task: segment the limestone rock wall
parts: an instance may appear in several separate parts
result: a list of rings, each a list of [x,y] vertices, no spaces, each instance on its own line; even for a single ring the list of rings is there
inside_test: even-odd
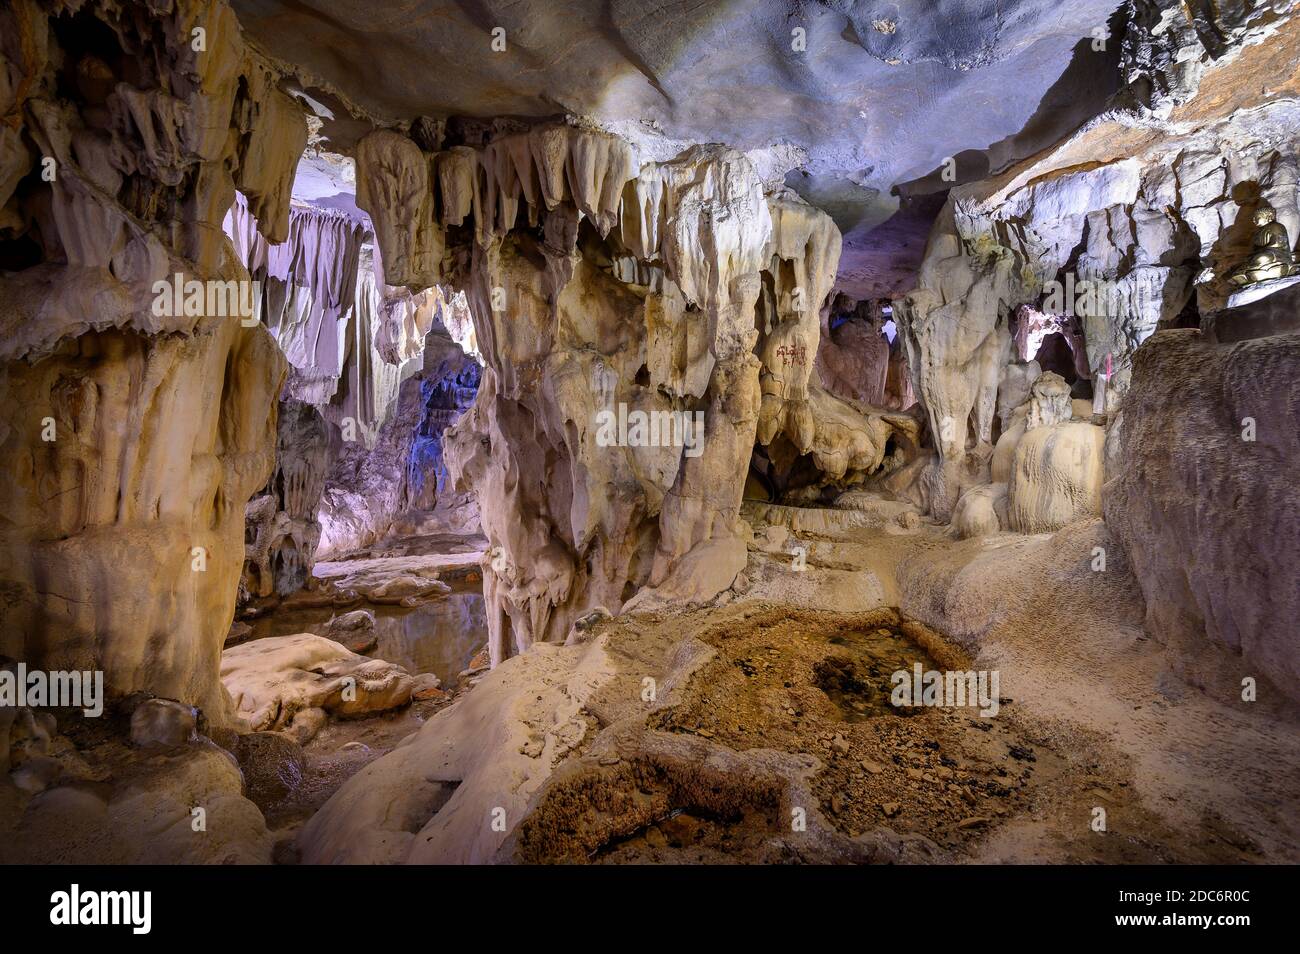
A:
[[[1022,259],[1005,247],[990,243],[968,243],[957,232],[951,199],[942,212],[931,236],[919,278],[919,288],[893,304],[899,332],[905,345],[915,393],[925,410],[938,459],[922,476],[934,516],[947,520],[964,487],[981,482],[980,465],[991,452],[999,382],[1011,353],[1010,314],[1031,293]]]
[[[141,690],[198,704],[219,722],[225,707],[216,667],[231,618],[243,560],[244,504],[271,472],[275,434],[274,404],[284,364],[267,332],[217,318],[189,335],[152,338],[125,331],[91,332],[72,339],[37,364],[9,366],[0,387],[6,422],[2,443],[9,510],[0,538],[0,575],[7,593],[0,632],[0,651],[33,667],[105,671],[105,687],[115,696]],[[44,422],[53,421],[53,440],[43,439]]]
[[[1215,673],[1236,673],[1226,689],[1239,694],[1241,677],[1263,678],[1291,699],[1300,699],[1300,655],[1295,622],[1300,611],[1300,585],[1293,566],[1300,518],[1300,334],[1277,335],[1231,344],[1215,344],[1193,328],[1158,332],[1136,353],[1133,384],[1125,403],[1122,428],[1123,464],[1105,487],[1105,520],[1124,546],[1146,600],[1148,630],[1170,648],[1173,660],[1194,680],[1212,682]]]
[[[1294,239],[1300,235],[1297,201],[1297,92],[1300,88],[1300,22],[1292,5],[1238,3],[1192,8],[1164,0],[1135,0],[1120,59],[1125,84],[1104,112],[1037,156],[954,189],[932,232],[915,291],[894,304],[918,396],[926,410],[939,461],[921,473],[934,516],[946,520],[962,491],[990,480],[985,468],[993,406],[1005,431],[1030,379],[1017,362],[1035,357],[1004,348],[1008,309],[1046,316],[1070,331],[1076,375],[1092,387],[1096,410],[1107,423],[1119,417],[1137,350],[1158,328],[1184,325],[1222,304],[1228,289],[1222,275],[1248,254],[1252,214],[1261,204],[1271,205]]]
[[[296,101],[278,89],[276,72],[246,45],[225,2],[154,5],[95,2],[60,6],[17,0],[0,7],[0,112],[4,143],[0,175],[0,242],[5,258],[0,286],[0,398],[7,512],[0,529],[0,653],[46,669],[102,669],[110,697],[142,690],[202,706],[215,725],[229,714],[217,667],[242,568],[244,505],[271,473],[276,432],[275,402],[286,367],[270,335],[231,310],[184,306],[154,287],[177,276],[239,289],[248,279],[220,228],[238,188],[271,242],[287,237],[292,173],[306,138],[306,125]]]
[[[1275,3],[1261,3],[1250,0],[1230,0],[1207,6],[1188,6],[1169,0],[1129,0],[1127,7],[1131,26],[1122,40],[1121,66],[1124,78],[1123,101],[1159,117],[1169,117],[1176,107],[1188,101],[1198,92],[1208,66],[1225,58],[1230,62],[1242,46],[1259,42],[1272,35],[1294,10],[1294,4],[1286,0]]]
[[[1171,658],[1195,681],[1257,676],[1295,698],[1294,616],[1297,593],[1283,549],[1295,535],[1296,405],[1293,335],[1270,319],[1243,331],[1244,315],[1220,311],[1228,290],[1222,276],[1248,254],[1253,212],[1266,203],[1297,240],[1297,94],[1300,90],[1300,23],[1292,4],[1231,3],[1209,7],[1136,0],[1121,59],[1126,83],[1107,111],[1034,158],[953,190],[932,235],[917,290],[895,305],[921,400],[928,414],[940,462],[919,477],[936,516],[946,516],[958,489],[952,532],[962,537],[1006,530],[1043,533],[1104,510],[1110,530],[1121,540],[1147,602],[1147,629],[1169,646]],[[1000,316],[1019,304],[1083,337],[1072,342],[1079,377],[1092,382],[1095,404],[1072,398],[1066,383],[1032,363],[1022,344],[1015,355],[1001,355]],[[996,394],[1001,435],[984,474],[985,402]],[[1204,314],[1229,344],[1182,327],[1202,322]],[[1242,440],[1246,417],[1257,421],[1256,441]],[[1052,282],[1078,291],[1053,299]],[[958,425],[944,434],[945,417]]]
[[[1074,521],[1100,515],[1105,430],[1089,423],[1068,420],[1064,423],[1036,427],[1027,431],[1016,447],[1008,491],[1009,528],[1023,533],[1037,533],[1057,530]]]
[[[1233,3],[1196,10],[1164,0],[1135,0],[1129,5],[1136,16],[1125,37],[1122,64],[1126,82],[1110,109],[1044,153],[985,180],[952,190],[955,225],[963,241],[992,243],[1011,250],[1026,273],[1032,301],[1042,307],[1045,283],[1069,277],[1078,291],[1055,303],[1082,322],[1090,377],[1104,386],[1104,413],[1116,414],[1129,383],[1133,352],[1159,327],[1175,327],[1189,307],[1204,313],[1221,307],[1231,289],[1222,276],[1249,254],[1253,212],[1262,205],[1271,205],[1295,242],[1300,233],[1300,211],[1297,207],[1297,107],[1294,92],[1300,88],[1300,21],[1294,4]]]
[[[889,343],[881,332],[883,317],[878,303],[869,301],[854,303],[838,294],[827,320],[823,322],[821,338],[817,354],[816,369],[823,387],[839,396],[882,407],[887,407],[887,384],[891,353]]]
[[[332,428],[330,453],[318,515],[322,528],[318,557],[336,557],[372,545],[400,527],[404,513],[464,504],[453,492],[445,458],[446,432],[473,402],[479,378],[480,365],[437,328],[420,342],[419,369],[401,382],[388,414],[370,438],[345,440],[342,428]],[[472,509],[464,518],[473,523]]]
[[[99,2],[51,15],[43,5],[21,0],[3,10],[3,72],[10,78],[0,95],[0,109],[18,149],[5,151],[13,190],[4,195],[3,229],[21,265],[0,284],[0,358],[30,357],[48,351],[65,337],[116,327],[148,334],[192,332],[204,309],[153,309],[154,283],[181,271],[186,278],[233,277],[222,270],[228,251],[219,226],[238,188],[247,198],[274,242],[287,237],[289,192],[294,166],[306,140],[306,125],[298,105],[276,87],[276,75],[243,42],[235,17],[225,3],[180,2],[163,15],[146,6]],[[70,87],[61,84],[58,73],[66,62],[79,79]],[[194,49],[195,30],[202,31],[203,51]]]

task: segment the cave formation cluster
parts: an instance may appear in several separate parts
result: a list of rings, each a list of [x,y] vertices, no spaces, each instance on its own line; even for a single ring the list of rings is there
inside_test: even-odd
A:
[[[1300,234],[1300,21],[1278,4],[1225,3],[1200,30],[1166,0],[1129,0],[1114,96],[1055,141],[953,185],[936,209],[914,277],[892,295],[853,296],[839,285],[849,253],[840,227],[767,152],[577,116],[381,119],[355,106],[350,138],[327,132],[348,101],[251,41],[226,1],[13,3],[0,10],[0,451],[8,506],[0,526],[0,656],[46,670],[102,671],[107,699],[130,722],[124,747],[172,751],[160,813],[182,813],[199,790],[222,820],[202,847],[165,828],[143,849],[125,831],[141,813],[139,777],[125,772],[107,795],[70,784],[112,775],[78,755],[62,722],[24,710],[0,720],[0,766],[20,781],[0,806],[30,833],[70,830],[73,845],[109,844],[109,860],[270,860],[273,840],[249,793],[262,763],[289,764],[328,721],[395,709],[448,691],[367,654],[375,612],[338,614],[329,633],[238,642],[280,605],[325,606],[350,585],[377,606],[417,607],[447,594],[447,581],[404,564],[399,578],[376,580],[365,562],[396,538],[454,532],[474,541],[457,579],[481,582],[489,681],[340,789],[297,839],[303,860],[485,860],[539,853],[549,799],[561,798],[593,723],[618,727],[627,713],[601,694],[624,677],[591,629],[761,597],[785,600],[769,564],[818,547],[819,599],[840,600],[839,575],[868,571],[880,600],[977,651],[995,623],[975,623],[973,577],[1034,579],[1043,562],[1077,551],[1083,570],[1111,567],[1134,626],[1155,638],[1172,672],[1205,692],[1256,679],[1289,703],[1300,701],[1294,544],[1300,525],[1300,283],[1283,278],[1269,296],[1246,301],[1227,275],[1250,254],[1255,210],[1267,206],[1292,238]],[[701,756],[641,726],[618,743],[600,735],[589,757],[680,767]],[[605,441],[599,421],[628,414],[703,424],[691,441]],[[892,569],[836,551],[835,533],[868,526],[891,540],[925,539]],[[728,770],[787,799],[806,782],[795,762],[744,755]],[[509,812],[532,821],[504,832],[474,830],[476,805],[510,778]],[[313,203],[295,190],[306,166],[343,177],[355,204]],[[663,673],[676,692],[706,662],[697,639]],[[422,801],[448,807],[394,835],[385,819]],[[872,842],[867,860],[905,857],[897,843]],[[946,563],[946,547],[975,562],[967,577]],[[816,858],[859,857],[833,838]],[[1079,596],[1083,613],[1120,598]]]

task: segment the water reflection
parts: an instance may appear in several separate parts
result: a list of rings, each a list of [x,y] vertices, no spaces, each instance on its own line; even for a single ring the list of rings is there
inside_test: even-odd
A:
[[[481,593],[454,593],[443,598],[416,608],[404,611],[386,607],[376,613],[377,646],[369,655],[401,665],[412,673],[434,673],[447,685],[453,684],[458,674],[466,668],[471,658],[488,640],[484,602]]]
[[[251,622],[254,638],[290,635],[303,632],[324,633],[328,620],[351,609],[364,608],[375,614],[376,646],[363,654],[394,663],[413,673],[434,673],[446,685],[454,684],[458,674],[466,668],[471,658],[487,641],[485,605],[481,593],[472,591],[455,591],[439,599],[414,608],[367,604],[341,609],[326,607],[276,611]]]

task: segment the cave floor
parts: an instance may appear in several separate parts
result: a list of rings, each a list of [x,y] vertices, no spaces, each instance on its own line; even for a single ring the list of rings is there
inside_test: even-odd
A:
[[[288,834],[363,764],[374,792],[342,827],[379,825],[385,778],[419,770],[418,760],[454,744],[439,735],[483,731],[466,746],[497,746],[493,779],[508,776],[525,814],[494,854],[498,860],[545,862],[795,862],[799,861],[1221,863],[1298,860],[1300,733],[1285,710],[1226,703],[1174,676],[1159,645],[1145,636],[1130,581],[1077,570],[1101,526],[1099,520],[1034,537],[1004,535],[958,542],[928,523],[902,531],[894,521],[765,507],[744,577],[710,605],[627,615],[596,624],[584,643],[516,657],[427,710],[332,725],[308,750],[320,766],[312,793],[286,814]],[[997,714],[981,715],[978,705],[899,709],[888,704],[891,674],[919,662],[926,670],[999,670]],[[439,839],[457,840],[456,824],[440,808],[492,790],[463,770],[439,766],[462,789],[410,827],[436,859]],[[465,707],[504,713],[537,691],[526,738],[491,736]],[[557,672],[582,675],[582,692],[560,687],[579,714],[549,706]],[[419,737],[388,758],[377,758],[415,729]],[[794,547],[806,550],[806,570],[794,569]],[[647,678],[661,690],[646,699]],[[770,534],[764,521],[788,524]]]
[[[1198,805],[1196,825],[1164,811],[1173,797],[1137,783],[1133,749],[1159,744],[1150,736],[1111,736],[1084,710],[1063,721],[1004,690],[998,716],[982,718],[976,708],[932,707],[901,715],[885,711],[893,660],[871,672],[850,645],[866,633],[888,633],[901,645],[921,630],[943,666],[966,666],[961,651],[888,609],[852,615],[744,602],[664,625],[692,632],[711,652],[673,702],[646,720],[646,733],[676,733],[699,744],[676,753],[655,751],[647,756],[642,741],[608,746],[632,768],[627,773],[595,744],[585,768],[537,801],[524,825],[523,860],[656,863],[823,861],[1138,863],[1246,862],[1269,858],[1234,820],[1232,803]],[[806,788],[821,823],[865,849],[859,855],[850,844],[805,848],[788,823],[799,797],[781,791],[780,773],[744,765],[746,756],[772,750],[812,765]],[[692,763],[718,759],[723,748],[739,757],[725,774],[740,780],[731,792],[692,778]],[[646,633],[610,633],[608,651],[642,661]],[[900,668],[933,658],[916,645],[901,653]],[[1094,831],[1095,809],[1105,809],[1105,832]],[[866,702],[856,713],[844,701]]]

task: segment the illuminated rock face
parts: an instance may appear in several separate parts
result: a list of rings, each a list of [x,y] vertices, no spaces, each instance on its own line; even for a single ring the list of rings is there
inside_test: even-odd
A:
[[[161,13],[148,5],[92,3],[55,15],[21,0],[0,10],[0,114],[5,115],[5,169],[0,175],[0,228],[29,255],[0,282],[0,349],[6,362],[0,392],[6,425],[0,433],[9,513],[0,534],[0,580],[7,594],[0,620],[0,652],[37,668],[102,669],[110,698],[141,690],[201,706],[214,725],[229,715],[216,670],[243,563],[244,504],[272,473],[276,429],[275,404],[286,366],[269,334],[200,293],[201,306],[181,307],[154,287],[180,273],[184,282],[249,282],[221,232],[221,220],[239,188],[271,242],[287,237],[292,172],[306,139],[306,123],[296,102],[276,88],[271,67],[243,43],[238,25],[225,3],[178,2]],[[27,175],[39,165],[53,175]]]
[[[1083,518],[1100,515],[1105,430],[1089,423],[1068,421],[1064,423],[1036,427],[1027,431],[1016,447],[1008,491],[1008,513],[1010,529],[1026,533],[1049,532]]]
[[[951,209],[946,206],[927,247],[918,289],[894,304],[894,313],[907,351],[915,392],[926,411],[938,459],[920,478],[926,485],[932,513],[946,521],[965,487],[981,482],[979,461],[991,452],[999,380],[1012,350],[1008,318],[1027,292],[1023,273],[1013,253],[996,246],[967,250],[950,217]]]
[[[446,440],[451,471],[477,495],[491,555],[484,572],[494,662],[539,641],[565,640],[576,617],[599,605],[616,612],[642,587],[657,588],[661,596],[706,599],[730,584],[746,559],[737,524],[743,479],[758,419],[760,364],[751,352],[758,337],[753,318],[773,222],[762,189],[747,160],[735,153],[701,150],[636,175],[626,142],[562,127],[530,136],[538,165],[522,180],[538,182],[529,215],[544,216],[541,241],[521,231],[491,239],[479,218],[466,289],[486,367],[476,403]],[[634,411],[685,414],[703,424],[688,435],[601,436],[602,414],[618,415],[621,407]],[[483,154],[484,166],[508,176],[473,201],[484,213],[499,202],[511,222],[523,188],[499,158],[524,146],[503,142]],[[674,576],[683,561],[711,570]],[[814,290],[805,306],[815,335]],[[567,178],[564,169],[586,170],[586,177]]]
[[[454,342],[436,330],[421,342],[420,369],[400,383],[385,420],[375,425],[374,439],[343,440],[327,472],[318,515],[322,528],[318,556],[334,558],[371,545],[390,534],[403,533],[407,511],[458,510],[452,525],[470,533],[476,529],[473,503],[454,493],[445,460],[445,432],[473,402],[479,378],[479,365]]]
[[[264,328],[244,329],[228,318],[201,323],[190,335],[150,338],[126,331],[89,332],[71,340],[36,365],[13,364],[0,387],[0,403],[10,424],[3,441],[9,513],[0,541],[0,575],[7,591],[0,651],[35,668],[103,670],[109,695],[144,691],[200,705],[214,722],[221,722],[226,707],[216,667],[231,617],[243,560],[245,502],[270,474],[274,460],[275,402],[284,362]],[[52,441],[41,435],[52,426]]]
[[[14,368],[2,385],[13,422],[3,434],[27,516],[5,531],[5,564],[18,597],[5,638],[39,653],[63,651],[42,621],[113,605],[108,580],[72,579],[64,592],[37,579],[41,546],[92,547],[143,522],[178,520],[180,497],[193,513],[158,532],[155,578],[173,580],[143,630],[194,629],[176,591],[192,584],[220,617],[238,554],[209,553],[201,580],[170,578],[171,552],[187,536],[227,540],[227,518],[273,472],[281,483],[274,511],[255,503],[255,522],[292,514],[294,559],[272,570],[274,544],[258,545],[256,591],[292,587],[308,570],[320,441],[282,442],[279,470],[271,466],[275,414],[252,404],[278,391],[285,370],[262,330],[199,308],[156,307],[156,283],[172,278],[260,283],[253,310],[288,360],[287,397],[315,405],[330,426],[357,436],[336,458],[342,477],[326,491],[325,542],[335,550],[381,537],[402,507],[430,502],[411,460],[442,467],[433,432],[386,444],[374,467],[357,462],[382,439],[377,428],[430,420],[405,375],[431,373],[421,348],[432,327],[470,324],[485,362],[481,395],[444,450],[461,488],[479,494],[494,555],[488,574],[496,659],[535,640],[563,640],[575,615],[599,605],[616,611],[633,599],[702,599],[726,587],[743,559],[737,524],[741,482],[755,443],[784,465],[811,460],[810,496],[898,467],[922,439],[916,421],[867,406],[905,401],[896,355],[863,330],[828,342],[820,313],[833,292],[844,244],[833,221],[779,184],[802,150],[831,161],[825,141],[741,153],[723,146],[649,145],[645,131],[618,135],[582,122],[488,122],[444,147],[441,124],[393,124],[356,142],[357,202],[371,217],[374,247],[355,218],[289,205],[294,168],[309,133],[298,102],[282,90],[280,69],[247,44],[226,4],[184,1],[165,8],[92,1],[64,13],[24,0],[0,10],[4,85],[0,93],[0,230],[16,265],[0,284],[0,355]],[[1247,213],[1263,201],[1298,235],[1294,97],[1257,98],[1262,74],[1293,88],[1296,27],[1275,6],[1224,5],[1201,31],[1169,0],[1136,0],[1119,57],[1124,86],[1112,109],[1031,158],[953,190],[931,237],[916,288],[895,304],[900,341],[938,458],[916,468],[932,513],[946,519],[970,488],[1005,482],[1011,523],[1030,528],[1062,519],[1026,489],[1059,467],[1039,429],[1079,431],[1080,410],[1059,393],[1047,420],[1030,396],[1039,369],[1012,361],[1009,316],[1065,274],[1106,284],[1103,308],[1080,315],[1081,379],[1106,384],[1097,409],[1113,418],[1122,405],[1137,350],[1158,329],[1223,299],[1222,274],[1248,247]],[[1008,35],[973,59],[962,37],[940,28],[859,35],[856,48],[906,61],[1003,70],[1016,57]],[[123,686],[203,694],[186,650],[154,673],[114,636],[82,636],[84,659],[113,658]],[[600,415],[620,409],[704,421],[697,446],[601,441]],[[1026,5],[1021,40],[1073,39],[1095,10],[1059,31]],[[162,453],[174,457],[156,486],[132,486],[132,461],[146,472]],[[132,408],[120,433],[95,417],[113,394]],[[1068,476],[1069,496],[1094,501],[1092,470]],[[969,528],[989,528],[989,501],[971,497]],[[207,646],[209,624],[180,643]],[[442,287],[469,293],[460,307]]]
[[[237,714],[254,730],[284,729],[292,724],[297,713],[320,709],[340,717],[357,716],[402,706],[411,699],[412,679],[400,666],[355,654],[333,640],[308,633],[254,640],[224,651],[221,660],[222,679],[231,694]]]
[[[1291,89],[1300,63],[1300,22],[1280,9],[1233,4],[1203,14],[1213,30],[1200,29],[1176,3],[1144,0],[1129,7],[1134,18],[1120,47],[1121,91],[1109,109],[1041,153],[987,178],[955,187],[934,226],[915,289],[894,304],[918,396],[925,408],[939,460],[920,474],[934,516],[946,521],[962,492],[993,479],[1009,480],[1011,510],[1016,513],[1011,464],[1020,435],[1042,422],[1013,420],[1036,376],[1024,347],[1035,332],[1022,319],[1035,314],[1069,334],[1080,394],[1091,388],[1097,419],[1112,426],[1124,404],[1137,351],[1157,329],[1186,325],[1223,304],[1230,289],[1223,277],[1248,254],[1252,214],[1258,205],[1269,204],[1292,234],[1296,234],[1298,161],[1293,131],[1299,113],[1290,95],[1259,101],[1257,83],[1263,75]],[[992,472],[986,472],[992,408],[996,407],[1001,434]],[[1018,354],[1004,347],[1008,316],[1019,310]],[[1093,475],[1077,471],[1068,480],[1076,490],[1092,482]],[[1123,441],[1111,434],[1112,457],[1122,456]],[[1025,527],[1040,522],[1020,513]]]

